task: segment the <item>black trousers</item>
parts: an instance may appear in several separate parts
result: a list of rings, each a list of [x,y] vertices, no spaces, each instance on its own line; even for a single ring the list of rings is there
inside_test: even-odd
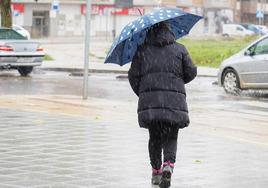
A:
[[[155,122],[149,126],[149,137],[150,135],[148,147],[149,149],[149,154],[152,168],[157,169],[157,170],[161,168],[162,164],[162,152],[163,150],[164,158],[164,162],[170,161],[171,163],[175,163],[176,161],[177,145],[178,132],[179,130],[177,126],[166,123]]]

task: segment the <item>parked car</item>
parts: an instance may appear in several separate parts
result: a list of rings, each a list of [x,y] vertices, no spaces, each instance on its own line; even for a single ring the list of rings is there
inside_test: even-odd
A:
[[[13,25],[12,28],[14,30],[26,38],[29,39],[31,38],[30,34],[27,30],[22,27],[18,25]]]
[[[251,31],[252,31],[257,35],[263,35],[262,31],[256,26],[252,24],[241,24],[242,26]]]
[[[43,49],[40,44],[39,42],[32,41],[28,40],[23,36],[18,33],[12,29],[6,28],[0,28],[0,69],[17,69],[21,76],[26,76],[32,72],[34,66],[40,66],[42,63],[44,55],[45,55]]]
[[[223,87],[227,93],[238,94],[241,90],[250,89],[268,89],[268,35],[267,35],[255,41],[247,47],[236,54],[227,59],[222,62],[218,75],[218,81],[219,85]]]
[[[238,24],[224,24],[223,27],[223,31],[222,35],[226,37],[237,36],[243,37],[246,36],[254,35],[254,32],[249,30],[248,30],[242,26]]]
[[[268,34],[268,27],[264,25],[256,25],[261,31],[264,35]]]

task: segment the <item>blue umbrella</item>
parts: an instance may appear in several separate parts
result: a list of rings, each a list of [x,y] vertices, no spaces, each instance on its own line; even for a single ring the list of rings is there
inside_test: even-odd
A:
[[[149,14],[147,14],[132,22],[125,26],[118,38],[114,42],[106,58],[105,63],[111,63],[118,64],[121,66],[131,62],[137,50],[138,46],[144,43],[146,36],[147,32],[150,28],[156,24],[164,21],[168,22],[171,27],[171,29],[174,34],[176,39],[178,39],[185,35],[187,35],[191,29],[202,17],[192,14],[184,12],[177,8],[161,8]]]

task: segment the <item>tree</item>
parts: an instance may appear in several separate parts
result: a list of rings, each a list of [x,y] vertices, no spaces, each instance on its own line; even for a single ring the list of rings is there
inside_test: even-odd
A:
[[[0,4],[1,18],[1,23],[2,27],[6,27],[11,28],[12,26],[12,19],[11,4],[11,0],[0,0]]]

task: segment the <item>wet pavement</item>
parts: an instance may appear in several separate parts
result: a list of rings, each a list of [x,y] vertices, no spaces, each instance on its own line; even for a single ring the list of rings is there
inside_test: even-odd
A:
[[[146,130],[138,128],[136,110],[137,98],[132,92],[126,79],[118,79],[112,74],[92,74],[89,78],[89,89],[90,97],[88,101],[80,100],[82,77],[72,77],[68,73],[46,72],[38,72],[27,78],[20,78],[16,72],[0,72],[0,188],[28,187],[39,188],[96,188],[126,187],[145,188],[150,187],[150,166],[148,161],[147,144],[148,134]],[[174,174],[172,188],[205,188],[209,187],[226,188],[266,188],[268,184],[268,105],[267,92],[251,91],[244,92],[241,97],[226,95],[222,89],[213,84],[215,78],[197,78],[197,79],[187,87],[189,104],[191,113],[191,127],[180,131],[179,142],[178,160]]]

